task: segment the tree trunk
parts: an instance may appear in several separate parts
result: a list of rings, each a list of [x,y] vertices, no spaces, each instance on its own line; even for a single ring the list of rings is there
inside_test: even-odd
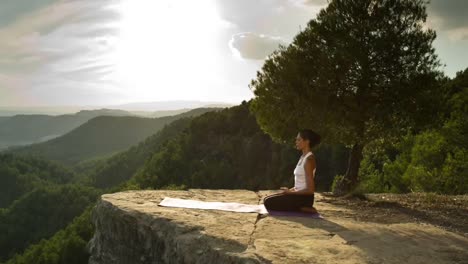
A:
[[[348,167],[346,172],[343,178],[339,181],[337,183],[334,190],[334,194],[338,195],[342,195],[346,194],[350,192],[357,187],[358,181],[358,175],[361,161],[363,157],[362,153],[364,145],[356,143],[353,147],[350,154],[348,162]]]

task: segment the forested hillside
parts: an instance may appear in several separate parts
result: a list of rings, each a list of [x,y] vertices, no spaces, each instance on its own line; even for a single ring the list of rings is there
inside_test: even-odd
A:
[[[94,163],[89,167],[81,171],[83,182],[99,188],[107,188],[114,187],[130,179],[135,173],[139,169],[144,165],[146,160],[154,154],[158,152],[163,144],[169,139],[176,137],[180,133],[190,124],[191,120],[190,118],[181,118],[167,125],[160,131],[124,152],[119,153],[109,158]],[[86,166],[86,164],[82,164],[81,166]]]
[[[216,113],[207,113],[193,120],[183,132],[167,140],[163,146],[149,158],[134,180],[142,188],[162,188],[173,185],[182,185],[193,188],[216,188],[257,190],[262,189],[273,189],[285,185],[292,186],[294,178],[292,172],[300,154],[292,147],[296,134],[292,134],[287,144],[281,144],[273,142],[270,137],[259,128],[255,118],[249,110],[249,105],[246,101],[242,104]],[[344,146],[332,146],[324,144],[315,151],[318,162],[317,175],[318,189],[328,190],[335,174],[344,173],[346,164],[347,152]]]
[[[20,157],[9,154],[0,154],[0,208],[9,206],[14,200],[38,187],[48,184],[64,184],[72,181],[75,175],[71,170],[57,163],[38,158],[28,157]]]
[[[195,116],[205,112],[216,110],[211,108],[199,108],[174,116],[170,116],[158,118],[146,118],[131,116],[100,116],[92,119],[65,135],[45,142],[9,151],[16,154],[38,156],[63,163],[63,164],[72,165],[84,160],[97,158],[103,156],[107,156],[122,151],[143,140],[147,137],[155,133],[167,124],[182,117]]]
[[[84,110],[74,114],[61,115],[57,116],[43,115],[17,115],[9,117],[0,117],[0,149],[17,145],[24,145],[46,141],[65,134],[76,128],[89,120],[98,116],[130,116],[134,114],[121,110],[101,109],[99,110]]]
[[[0,210],[0,261],[8,260],[16,253],[22,252],[27,247],[38,242],[42,239],[47,239],[60,230],[64,228],[76,217],[82,214],[84,209],[94,203],[100,193],[98,190],[88,187],[72,185],[54,186],[49,185],[37,188],[18,199],[9,208]]]

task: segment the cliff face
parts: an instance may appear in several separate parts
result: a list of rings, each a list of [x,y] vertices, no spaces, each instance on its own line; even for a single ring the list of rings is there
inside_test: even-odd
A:
[[[263,197],[271,192],[254,192],[242,190],[191,190],[187,191],[130,191],[103,195],[93,212],[93,219],[96,229],[95,235],[88,245],[91,255],[90,264],[148,263],[322,263],[467,263],[468,255],[468,238],[425,224],[419,223],[412,218],[386,209],[374,212],[368,220],[359,216],[364,212],[358,212],[330,203],[320,195],[316,195],[316,207],[326,219],[315,219],[295,217],[278,217],[266,216],[262,217],[255,213],[239,213],[222,211],[161,207],[157,205],[164,197],[255,204],[261,203]]]
[[[237,202],[252,204],[259,204],[259,197],[256,193],[247,191],[226,191],[192,190],[190,191],[149,191],[127,192],[103,195],[93,213],[93,221],[96,227],[95,235],[88,246],[92,255],[89,263],[111,264],[120,263],[260,263],[262,258],[256,255],[252,248],[251,237],[257,217],[256,213],[237,213],[214,210],[203,210],[161,207],[157,205],[164,197],[168,197],[212,201]]]

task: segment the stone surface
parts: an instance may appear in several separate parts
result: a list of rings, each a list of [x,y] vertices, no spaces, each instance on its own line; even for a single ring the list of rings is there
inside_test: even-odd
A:
[[[164,197],[255,204],[261,203],[263,197],[274,192],[270,191],[255,192],[243,190],[206,190],[192,189],[188,191],[129,191],[103,195],[93,212],[93,221],[96,227],[95,235],[88,245],[91,256],[89,263],[111,264],[130,263],[351,263],[468,263],[468,238],[429,225],[412,222],[405,222],[390,224],[357,221],[345,216],[360,212],[346,212],[347,209],[323,202],[320,194],[316,194],[316,207],[326,219],[315,219],[296,217],[283,217],[261,216],[255,213],[241,213],[211,210],[159,207],[158,204]]]

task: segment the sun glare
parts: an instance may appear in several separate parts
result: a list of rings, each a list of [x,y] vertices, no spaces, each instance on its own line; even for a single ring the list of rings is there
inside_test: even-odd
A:
[[[120,82],[126,91],[133,91],[129,95],[135,100],[152,100],[160,98],[183,98],[179,91],[187,90],[187,86],[195,87],[209,82],[206,72],[217,68],[218,61],[217,50],[215,40],[220,29],[227,26],[219,17],[215,6],[211,0],[194,1],[186,0],[126,0],[117,7],[122,15],[119,27],[120,33],[114,57],[117,69],[115,78]]]

